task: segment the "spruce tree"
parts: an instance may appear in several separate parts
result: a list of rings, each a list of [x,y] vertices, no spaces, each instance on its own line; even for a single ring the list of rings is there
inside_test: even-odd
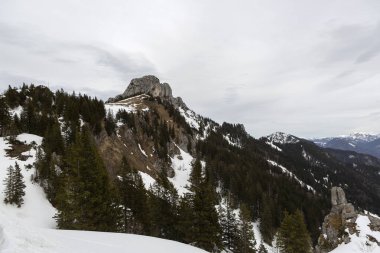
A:
[[[113,204],[114,199],[106,170],[93,142],[90,131],[85,127],[82,133],[77,133],[75,139],[75,143],[72,144],[65,155],[65,160],[64,173],[62,177],[62,186],[57,195],[57,204],[58,212],[56,216],[59,228],[68,229],[93,230],[102,231],[112,231],[116,230],[117,214]]]
[[[195,245],[208,251],[212,251],[221,246],[220,232],[220,226],[218,222],[218,215],[215,206],[217,202],[215,198],[215,193],[209,179],[202,174],[202,166],[200,160],[197,159],[193,166],[190,178],[190,184],[189,188],[191,193],[192,204],[194,215],[193,225],[194,233],[194,243]]]
[[[262,208],[260,212],[260,231],[263,237],[263,240],[269,244],[271,244],[271,243],[273,236],[273,219],[274,221],[272,210],[271,201],[265,194],[262,203]]]
[[[237,251],[239,246],[239,240],[238,221],[237,221],[235,213],[234,213],[229,200],[227,200],[225,206],[224,205],[220,205],[219,210],[220,221],[220,225],[222,232],[221,236],[223,244],[225,248],[225,249],[229,250],[233,252]]]
[[[9,166],[7,169],[7,176],[4,180],[5,189],[4,192],[5,198],[4,196],[4,201],[7,205],[8,203],[12,204],[14,192],[14,170],[13,166]]]
[[[148,223],[149,223],[147,214],[148,210],[146,192],[143,184],[142,179],[138,171],[130,167],[125,157],[123,157],[121,167],[116,183],[117,189],[118,189],[120,205],[122,206],[122,218],[120,223],[122,232],[137,233],[139,234],[148,232]]]
[[[282,222],[278,232],[278,247],[282,253],[307,253],[311,252],[311,240],[309,235],[305,224],[303,215],[301,211],[297,210],[294,214],[285,213],[285,216]]]
[[[174,187],[168,180],[165,174],[161,172],[159,179],[151,187],[150,192],[150,196],[149,201],[151,213],[151,229],[152,235],[167,239],[178,240],[179,236],[177,229],[178,220],[177,209],[178,196],[176,191]]]
[[[7,204],[14,204],[18,206],[16,207],[20,207],[23,203],[23,198],[25,194],[24,190],[25,188],[25,184],[23,180],[23,176],[21,172],[21,169],[17,162],[15,164],[15,168],[12,167],[14,166],[9,166],[7,170],[7,176],[4,181],[5,187],[4,193],[5,195],[4,202]]]
[[[14,182],[13,203],[15,203],[19,208],[24,202],[23,197],[25,196],[25,192],[24,190],[26,186],[23,180],[23,176],[21,172],[21,169],[17,162],[15,163],[14,178],[13,176]]]
[[[2,136],[6,135],[7,129],[9,128],[11,121],[11,116],[9,112],[9,108],[7,104],[6,103],[4,98],[0,98],[0,136]]]
[[[251,220],[251,215],[250,211],[246,205],[242,204],[240,208],[240,215],[239,215],[241,223],[240,226],[239,237],[238,252],[245,253],[252,253],[256,252],[255,248],[256,244],[256,242],[253,230],[253,226]]]
[[[180,199],[179,204],[178,212],[179,216],[179,219],[177,227],[179,234],[180,241],[190,244],[194,242],[194,228],[193,223],[194,219],[194,215],[192,203],[192,199],[190,194],[188,193],[187,193]]]

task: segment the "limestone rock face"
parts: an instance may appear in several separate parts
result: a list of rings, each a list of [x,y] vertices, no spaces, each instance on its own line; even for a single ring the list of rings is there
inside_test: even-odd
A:
[[[159,79],[157,77],[150,75],[144,77],[132,79],[129,85],[125,91],[122,95],[124,97],[129,97],[141,94],[147,94],[156,97],[168,98],[172,97],[172,92],[171,88],[168,83],[163,83],[161,84]]]
[[[152,75],[149,75],[138,78],[132,79],[130,83],[126,89],[122,94],[115,97],[116,98],[111,98],[106,102],[115,102],[127,98],[135,96],[142,94],[146,94],[151,96],[155,98],[159,98],[167,101],[174,105],[176,108],[180,107],[187,108],[186,106],[180,97],[173,97],[172,93],[172,89],[168,83],[160,83],[160,80],[156,77]]]
[[[352,204],[347,202],[344,191],[341,187],[333,187],[331,190],[331,200],[332,208],[330,213],[326,216],[322,225],[322,234],[318,240],[318,244],[316,247],[316,252],[321,253],[325,253],[329,252],[335,248],[342,243],[349,243],[350,239],[349,235],[355,233],[356,223],[356,219],[358,214]]]
[[[343,190],[341,187],[332,187],[331,192],[331,203],[333,207],[338,205],[342,205],[347,204],[347,202],[344,191]]]

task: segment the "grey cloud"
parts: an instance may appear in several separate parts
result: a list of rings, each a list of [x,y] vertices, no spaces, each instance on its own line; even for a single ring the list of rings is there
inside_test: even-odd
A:
[[[147,74],[155,74],[164,82],[170,83],[176,96],[181,96],[189,106],[199,113],[219,121],[243,122],[254,136],[266,135],[273,131],[280,130],[307,137],[340,134],[365,126],[379,133],[378,116],[357,118],[357,115],[365,115],[376,110],[380,79],[377,75],[380,62],[380,29],[379,20],[380,6],[377,0],[358,1],[354,0],[318,1],[299,3],[290,0],[276,1],[243,0],[237,4],[227,1],[206,0],[199,3],[188,1],[157,2],[153,1],[132,1],[127,4],[121,0],[99,1],[83,0],[80,5],[73,1],[0,1],[0,81],[3,85],[36,82],[88,93],[105,99],[123,91],[131,78]]]
[[[4,43],[10,45],[20,47],[36,54],[41,55],[47,58],[51,58],[52,61],[65,64],[80,63],[80,60],[65,55],[76,54],[80,56],[84,54],[90,54],[95,64],[101,67],[107,67],[112,70],[124,81],[132,76],[136,76],[156,73],[155,67],[142,53],[128,53],[123,51],[117,50],[111,46],[105,44],[100,46],[68,41],[56,41],[40,34],[16,27],[13,27],[0,22],[0,43]]]
[[[324,42],[329,45],[330,49],[325,62],[340,61],[350,61],[357,64],[364,63],[376,57],[380,52],[380,23],[375,25],[357,24],[343,25],[328,32],[328,40]]]
[[[108,67],[112,69],[117,73],[118,73],[123,80],[130,81],[125,78],[130,78],[132,74],[138,76],[145,74],[155,74],[156,72],[154,65],[150,62],[142,55],[131,54],[127,54],[123,52],[114,52],[107,50],[103,48],[86,45],[81,46],[81,48],[92,52],[96,59],[96,63],[99,65]]]

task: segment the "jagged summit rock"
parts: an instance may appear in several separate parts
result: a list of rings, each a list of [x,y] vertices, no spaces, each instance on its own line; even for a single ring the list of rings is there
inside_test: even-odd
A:
[[[152,75],[148,75],[140,78],[138,78],[132,79],[129,85],[122,95],[124,97],[129,97],[141,94],[146,94],[150,95],[154,97],[168,98],[173,97],[171,87],[166,83],[160,83],[160,80],[156,77]]]
[[[173,97],[172,93],[172,89],[168,83],[160,83],[160,80],[155,76],[151,75],[147,75],[142,77],[132,79],[130,83],[126,89],[122,94],[117,96],[113,98],[108,99],[107,103],[118,101],[127,98],[143,94],[149,95],[155,98],[159,98],[163,100],[169,101],[171,103],[176,107],[183,107],[187,108],[186,106],[180,97]]]
[[[331,192],[331,202],[332,206],[342,205],[343,204],[347,204],[347,202],[345,194],[342,188],[340,187],[332,187]]]

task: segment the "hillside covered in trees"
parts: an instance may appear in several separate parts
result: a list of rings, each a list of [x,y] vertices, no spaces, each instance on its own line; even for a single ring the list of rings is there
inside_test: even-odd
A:
[[[29,133],[43,137],[42,145],[38,149],[32,181],[42,186],[50,203],[56,208],[55,220],[59,229],[101,231],[140,234],[173,240],[193,245],[210,252],[265,252],[272,246],[278,247],[286,253],[289,246],[284,244],[289,238],[305,238],[304,252],[308,252],[317,241],[323,219],[330,209],[329,188],[333,185],[341,185],[347,188],[348,197],[360,207],[376,212],[380,210],[378,202],[379,192],[370,192],[364,201],[359,195],[366,190],[378,189],[379,185],[362,170],[349,168],[346,164],[310,142],[300,139],[284,142],[268,137],[257,140],[246,133],[243,125],[224,123],[220,125],[210,119],[203,118],[169,96],[154,96],[147,92],[121,97],[106,104],[101,100],[82,94],[69,94],[62,90],[53,92],[45,86],[24,85],[20,87],[9,87],[0,98],[0,135],[14,140],[18,134]],[[288,226],[297,226],[299,234],[288,235]],[[366,165],[368,170],[378,171],[379,167]],[[16,149],[22,145],[16,142],[12,145]],[[352,177],[362,179],[361,182],[353,181]],[[13,205],[13,198],[6,200]],[[257,224],[259,232],[253,228]]]

